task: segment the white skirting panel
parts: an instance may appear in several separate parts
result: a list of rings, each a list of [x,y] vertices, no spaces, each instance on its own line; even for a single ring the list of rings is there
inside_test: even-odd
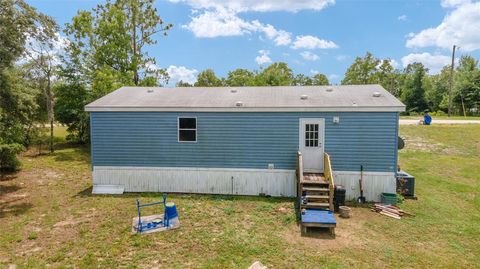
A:
[[[392,193],[396,193],[396,183],[395,174],[392,172],[363,172],[363,185],[364,195],[368,201],[380,201],[381,197],[380,196],[382,192]],[[334,178],[335,184],[339,184],[345,186],[346,190],[346,198],[347,200],[359,198],[360,194],[359,182],[360,176],[360,172],[344,171],[333,171]]]
[[[294,170],[265,169],[241,169],[219,168],[187,168],[139,167],[123,167],[95,166],[93,170],[93,185],[118,185],[123,186],[126,192],[168,192],[191,193],[226,194],[251,195],[258,195],[262,193],[267,195],[292,197],[296,195],[296,178]]]

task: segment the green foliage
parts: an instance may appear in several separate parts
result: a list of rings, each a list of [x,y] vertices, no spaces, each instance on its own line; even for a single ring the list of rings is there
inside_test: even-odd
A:
[[[359,84],[380,84],[388,91],[398,98],[401,94],[400,90],[403,78],[399,71],[392,66],[390,59],[384,59],[382,60],[375,57],[368,51],[364,57],[357,57],[352,65],[348,68],[342,81],[342,84],[350,85]]]
[[[328,85],[330,84],[328,79],[326,75],[320,73],[313,75],[313,85]]]
[[[427,104],[425,98],[425,92],[428,85],[426,81],[427,69],[420,63],[414,63],[408,65],[405,70],[405,81],[402,89],[402,93],[401,97],[402,101],[406,104],[407,108],[406,107],[407,112],[414,111],[421,112],[427,109]]]
[[[432,86],[426,89],[425,96],[430,111],[447,110],[448,106],[448,98],[449,82],[451,65],[447,65],[442,69],[440,73],[429,77],[432,85]]]
[[[69,77],[74,78],[78,81],[84,81],[92,85],[94,91],[98,90],[100,94],[115,90],[117,85],[159,85],[158,81],[168,81],[168,76],[165,70],[154,67],[155,63],[155,58],[149,56],[145,50],[146,46],[153,45],[158,42],[151,37],[158,32],[166,35],[173,25],[164,23],[153,4],[153,0],[130,1],[126,0],[107,0],[106,4],[99,4],[91,11],[81,11],[73,18],[71,23],[67,23],[65,31],[70,42],[67,49],[68,59],[64,72],[69,73]]]
[[[346,85],[363,84],[372,84],[377,83],[375,76],[378,71],[377,68],[381,61],[373,56],[374,55],[367,51],[365,57],[356,57],[354,62],[347,70],[345,74],[344,78],[341,83]]]
[[[285,86],[292,85],[293,81],[294,81],[293,72],[286,63],[282,62],[273,63],[257,75],[255,84],[258,86]]]
[[[176,87],[193,87],[193,85],[187,82],[185,82],[181,80],[176,83]]]
[[[471,111],[478,111],[480,108],[480,76],[479,61],[470,56],[461,57],[459,65],[456,71],[455,78],[455,85],[454,89],[453,100],[457,105],[457,106],[462,108],[462,110],[465,109],[465,113],[469,113]],[[463,114],[463,110],[462,112],[459,114]]]
[[[219,87],[223,85],[222,80],[217,77],[212,69],[206,69],[198,74],[197,79],[197,80],[194,85],[196,87]]]
[[[57,99],[55,107],[55,112],[58,121],[66,125],[67,125],[69,134],[67,140],[85,143],[89,141],[89,114],[84,112],[84,106],[94,99],[90,92],[83,86],[79,84],[59,84],[54,89]]]
[[[254,86],[255,84],[255,73],[250,71],[246,69],[240,69],[240,68],[233,71],[228,72],[228,76],[225,82],[227,86]]]
[[[88,113],[84,112],[84,105],[113,91],[123,86],[135,85],[142,86],[159,86],[163,83],[167,83],[169,78],[166,70],[157,68],[155,58],[148,55],[146,48],[157,43],[153,36],[159,33],[165,35],[172,28],[172,24],[165,23],[160,17],[154,5],[154,0],[131,1],[127,0],[107,0],[105,4],[99,4],[90,11],[80,11],[73,17],[71,22],[66,24],[65,31],[69,41],[66,52],[65,62],[62,68],[62,76],[66,83],[56,88],[57,102],[55,109],[59,121],[66,124],[70,133],[68,139],[86,143],[89,139],[89,124]]]
[[[17,154],[24,150],[24,148],[21,144],[15,143],[5,144],[1,144],[1,140],[0,142],[0,171],[15,171],[19,169],[21,164],[17,157]]]
[[[309,86],[313,85],[313,80],[309,77],[302,74],[298,74],[294,77],[292,85],[295,86]]]

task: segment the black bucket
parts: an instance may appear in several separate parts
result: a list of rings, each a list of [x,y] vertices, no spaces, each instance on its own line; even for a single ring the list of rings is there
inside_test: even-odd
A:
[[[335,212],[339,212],[339,207],[345,205],[346,191],[345,187],[342,185],[335,185],[334,194],[334,210]]]

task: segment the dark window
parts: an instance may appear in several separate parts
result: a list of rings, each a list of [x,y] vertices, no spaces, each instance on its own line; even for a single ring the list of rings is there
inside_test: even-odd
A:
[[[196,125],[196,118],[179,118],[178,127],[178,138],[179,142],[196,142],[196,134],[197,130]]]

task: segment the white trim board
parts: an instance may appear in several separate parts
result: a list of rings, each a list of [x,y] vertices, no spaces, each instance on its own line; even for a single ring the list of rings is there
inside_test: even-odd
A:
[[[405,107],[395,106],[355,106],[347,107],[343,106],[317,107],[261,107],[250,107],[246,106],[242,107],[170,107],[157,107],[143,106],[139,107],[129,106],[100,106],[89,105],[85,106],[85,112],[401,112],[405,111]]]

